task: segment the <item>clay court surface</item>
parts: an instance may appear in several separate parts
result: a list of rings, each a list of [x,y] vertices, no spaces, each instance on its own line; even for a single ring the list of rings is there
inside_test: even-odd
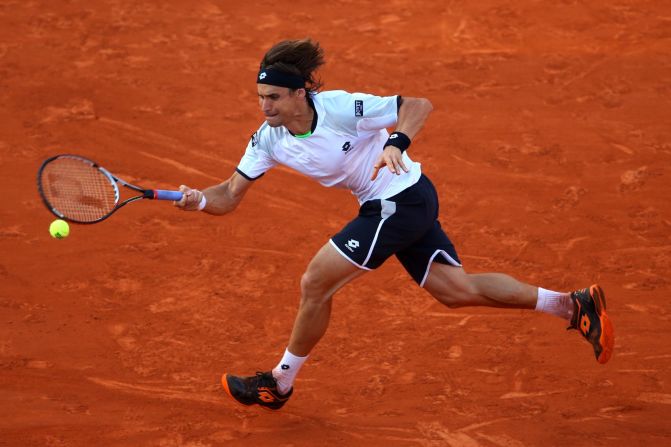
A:
[[[4,190],[0,219],[0,445],[5,446],[468,446],[671,446],[671,205],[671,6],[662,1],[414,1],[260,2],[10,1],[0,1],[0,175]],[[274,169],[256,184],[235,213],[221,218],[178,211],[170,203],[134,203],[99,225],[73,227],[69,239],[58,241],[47,234],[52,219],[37,195],[34,176],[42,159],[64,151],[90,157],[127,180],[169,190],[183,184],[202,188],[228,178],[261,120],[254,81],[261,56],[275,41],[308,36],[321,41],[329,60],[321,75],[328,89],[429,97],[436,109],[409,151],[436,184],[442,201],[441,220],[469,272],[500,271],[554,290],[570,290],[598,282],[604,287],[616,333],[615,355],[607,365],[597,365],[590,346],[561,320],[529,311],[443,307],[413,283],[394,258],[336,294],[330,329],[301,372],[294,396],[280,413],[236,406],[219,386],[221,372],[249,374],[275,366],[287,343],[299,297],[299,279],[313,253],[357,213],[358,203],[347,191],[329,190],[286,169]]]

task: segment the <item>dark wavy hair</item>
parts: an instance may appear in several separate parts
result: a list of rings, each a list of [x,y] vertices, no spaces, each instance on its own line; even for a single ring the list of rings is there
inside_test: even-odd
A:
[[[314,72],[325,63],[324,58],[324,52],[318,42],[314,42],[309,38],[298,40],[287,40],[279,42],[267,51],[262,60],[260,66],[261,69],[270,68],[289,73],[301,76],[305,79],[306,83],[305,89],[310,93],[318,91],[323,85],[320,79],[314,78]]]

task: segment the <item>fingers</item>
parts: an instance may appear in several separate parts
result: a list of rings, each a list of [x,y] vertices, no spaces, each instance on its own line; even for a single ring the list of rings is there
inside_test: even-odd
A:
[[[377,178],[379,171],[384,164],[383,164],[379,162],[375,165],[374,164],[374,169],[373,173],[371,177],[371,181],[373,181]]]
[[[373,181],[377,178],[379,171],[382,167],[386,166],[392,174],[400,175],[402,171],[407,173],[410,170],[404,164],[401,150],[393,146],[387,146],[374,166],[374,170],[370,180]]]
[[[174,205],[183,210],[190,211],[197,210],[199,204],[203,194],[200,190],[192,189],[185,185],[180,185],[179,191],[183,193],[183,196],[181,200],[173,202]]]
[[[409,172],[409,170],[405,165],[403,161],[402,156],[398,161],[398,165],[399,165],[405,173]],[[400,170],[399,173],[400,175]]]
[[[390,150],[389,156],[389,160],[388,164],[389,168],[392,173],[397,175],[401,175],[402,171],[408,173],[406,172],[410,172],[403,162],[402,153],[400,150],[394,147],[394,150]]]
[[[393,174],[399,175],[400,171],[398,167],[398,161],[396,160],[392,157],[390,157],[390,159],[388,163],[387,164],[389,171]]]
[[[173,204],[174,205],[178,207],[183,209],[186,205],[190,188],[184,185],[180,185],[179,190],[179,191],[183,193],[183,194],[182,198],[178,201],[174,201]]]

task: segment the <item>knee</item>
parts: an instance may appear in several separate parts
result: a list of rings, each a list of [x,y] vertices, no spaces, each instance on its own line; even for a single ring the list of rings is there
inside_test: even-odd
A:
[[[444,287],[440,287],[429,291],[433,297],[446,306],[450,308],[458,308],[468,306],[478,294],[478,292],[474,284],[467,277],[462,281],[444,285]]]
[[[302,301],[315,302],[322,302],[328,299],[326,295],[328,291],[326,286],[318,273],[311,269],[309,269],[302,275],[300,284],[301,288],[301,297]]]
[[[449,308],[453,309],[467,306],[468,300],[457,294],[451,293],[445,294],[432,294],[439,302]]]
[[[454,309],[463,307],[466,305],[464,301],[452,296],[444,296],[444,295],[439,297],[435,296],[434,297],[442,304],[449,308]]]

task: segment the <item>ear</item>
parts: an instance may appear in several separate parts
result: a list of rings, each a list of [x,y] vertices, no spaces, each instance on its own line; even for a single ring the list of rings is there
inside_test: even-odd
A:
[[[307,93],[306,94],[306,89],[302,88],[294,90],[294,94],[297,98],[301,99],[306,97]]]

